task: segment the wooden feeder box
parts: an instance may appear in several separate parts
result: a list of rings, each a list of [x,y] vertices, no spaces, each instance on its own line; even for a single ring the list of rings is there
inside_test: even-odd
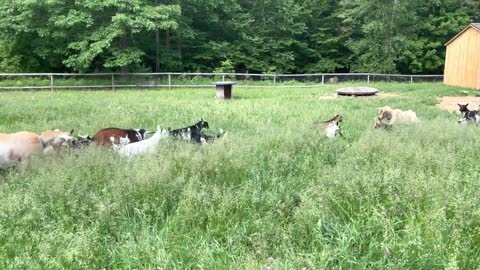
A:
[[[223,82],[216,82],[212,83],[215,84],[216,88],[216,98],[219,99],[229,99],[233,98],[233,86],[235,83],[236,82],[229,81],[225,81]]]

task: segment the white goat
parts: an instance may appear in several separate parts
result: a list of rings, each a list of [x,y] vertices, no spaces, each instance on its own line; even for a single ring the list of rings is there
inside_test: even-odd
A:
[[[415,112],[411,110],[405,111],[398,109],[393,109],[387,106],[379,108],[378,115],[375,120],[374,128],[382,128],[380,127],[391,128],[395,124],[410,124],[419,122]]]
[[[152,137],[141,141],[127,144],[119,147],[117,151],[119,154],[130,158],[139,155],[149,153],[154,153],[160,141],[165,138],[169,137],[169,132],[158,127],[157,130]]]
[[[315,126],[319,126],[321,128],[322,132],[325,132],[325,135],[329,138],[334,138],[338,135],[342,136],[343,138],[343,134],[341,132],[340,124],[343,120],[343,119],[342,115],[338,114],[337,113],[334,117],[329,120],[320,122],[320,123],[315,124]]]
[[[325,127],[325,132],[327,137],[330,138],[335,138],[336,135],[339,134],[340,129],[340,125],[339,127],[338,123],[330,123],[329,125]]]

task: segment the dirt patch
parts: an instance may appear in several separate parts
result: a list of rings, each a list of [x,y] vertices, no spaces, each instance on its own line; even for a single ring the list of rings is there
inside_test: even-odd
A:
[[[468,108],[471,110],[477,110],[479,107],[480,101],[480,97],[471,96],[457,97],[450,97],[446,97],[438,98],[439,103],[437,105],[440,109],[455,113],[458,113],[458,108],[459,108],[457,104],[464,104],[469,103]]]
[[[330,100],[340,98],[357,98],[361,99],[368,98],[379,98],[397,97],[400,95],[397,93],[378,93],[377,95],[373,96],[359,97],[337,96],[337,94],[331,94],[319,96],[319,99],[326,100]]]
[[[324,100],[326,100],[337,99],[337,95],[335,94],[328,94],[330,95],[325,95],[319,96],[319,99]]]
[[[377,94],[379,97],[396,97],[401,96],[397,93],[381,93]]]

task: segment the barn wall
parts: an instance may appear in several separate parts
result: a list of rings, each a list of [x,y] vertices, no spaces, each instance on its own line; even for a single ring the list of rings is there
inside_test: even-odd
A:
[[[448,45],[446,57],[444,77],[444,83],[450,85],[480,89],[480,32],[471,27],[470,27]]]
[[[477,86],[476,89],[480,89],[480,52],[479,50],[477,57],[476,55],[477,61],[477,74],[476,78],[477,82]],[[477,43],[479,47],[480,45],[480,33],[477,38]]]

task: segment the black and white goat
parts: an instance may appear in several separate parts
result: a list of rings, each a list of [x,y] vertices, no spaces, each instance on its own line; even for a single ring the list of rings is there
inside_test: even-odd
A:
[[[459,110],[462,116],[458,121],[459,124],[466,123],[474,123],[478,126],[480,123],[480,115],[479,110],[469,110],[468,107],[469,103],[465,104],[456,104],[459,106]]]
[[[75,139],[71,141],[70,146],[75,149],[79,149],[87,147],[93,142],[93,140],[88,134],[83,136],[80,135],[75,137]]]
[[[224,137],[227,135],[227,132],[226,132],[222,129],[221,128],[218,134],[213,136],[204,134],[201,134],[200,141],[201,144],[206,144],[216,139]]]
[[[181,138],[187,141],[193,141],[198,143],[202,143],[202,139],[201,141],[202,136],[206,136],[202,133],[202,129],[206,128],[207,130],[209,127],[209,123],[201,118],[197,123],[191,126],[186,127],[169,131],[169,136],[174,137]]]

